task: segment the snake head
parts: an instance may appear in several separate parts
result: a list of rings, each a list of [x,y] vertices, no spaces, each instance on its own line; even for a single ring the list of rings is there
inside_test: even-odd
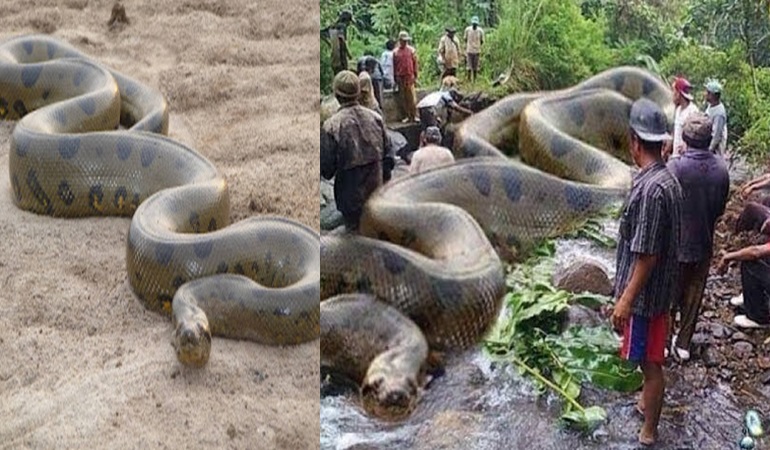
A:
[[[207,321],[204,323],[200,321],[182,321],[176,324],[173,344],[179,361],[186,366],[199,368],[205,366],[209,358],[212,338]]]
[[[362,386],[361,393],[364,409],[369,413],[382,419],[396,421],[404,419],[414,410],[418,397],[418,385],[414,377],[379,373],[370,373],[366,378]]]

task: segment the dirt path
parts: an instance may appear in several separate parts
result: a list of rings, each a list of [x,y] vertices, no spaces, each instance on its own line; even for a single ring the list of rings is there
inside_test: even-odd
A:
[[[292,348],[273,348],[215,338],[208,368],[198,371],[184,369],[177,362],[170,344],[171,321],[145,309],[130,289],[125,272],[125,240],[129,220],[116,218],[59,220],[18,211],[12,203],[8,169],[9,135],[14,124],[0,122],[0,415],[0,447],[17,448],[319,448],[318,341]],[[218,166],[230,185],[233,222],[257,214],[284,214],[318,230],[318,105],[315,97],[300,94],[319,84],[319,4],[313,0],[209,1],[187,0],[129,0],[125,4],[131,24],[121,30],[107,30],[112,0],[14,1],[0,1],[0,39],[26,33],[45,32],[65,40],[104,64],[162,90],[171,105],[170,136],[199,150]]]

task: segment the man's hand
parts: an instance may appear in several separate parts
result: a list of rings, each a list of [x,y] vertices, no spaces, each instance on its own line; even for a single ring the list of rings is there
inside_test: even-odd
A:
[[[720,256],[720,260],[716,267],[716,273],[719,275],[724,275],[729,267],[729,264],[730,260],[726,258],[726,254],[722,253]]]
[[[622,298],[617,300],[612,312],[611,320],[613,326],[616,331],[622,331],[624,328],[631,315],[631,302],[624,300]]]

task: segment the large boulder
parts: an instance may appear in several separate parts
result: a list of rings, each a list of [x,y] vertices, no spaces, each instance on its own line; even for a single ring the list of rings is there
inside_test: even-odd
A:
[[[607,272],[602,265],[595,261],[587,258],[574,261],[567,266],[560,270],[555,271],[553,279],[553,284],[558,288],[574,293],[582,293],[586,292],[608,296],[612,294],[613,285]]]

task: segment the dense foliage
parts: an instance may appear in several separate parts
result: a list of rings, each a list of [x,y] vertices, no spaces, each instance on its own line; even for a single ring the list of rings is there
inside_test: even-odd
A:
[[[473,15],[479,16],[488,37],[482,58],[482,80],[473,88],[490,89],[489,84],[501,74],[510,74],[504,92],[559,88],[571,85],[606,68],[624,64],[646,65],[667,79],[675,75],[685,75],[698,89],[696,100],[700,105],[703,101],[701,87],[707,78],[716,78],[724,82],[723,100],[727,108],[730,146],[757,160],[765,160],[770,152],[770,53],[770,0],[320,0],[322,26],[332,25],[342,9],[353,12],[354,22],[347,32],[352,54],[356,57],[366,53],[379,56],[387,39],[395,37],[401,29],[410,31],[422,65],[420,82],[423,87],[437,86],[439,70],[436,61],[436,47],[445,27],[450,25],[457,28],[459,38]],[[328,45],[321,45],[321,91],[329,92],[332,78]]]

